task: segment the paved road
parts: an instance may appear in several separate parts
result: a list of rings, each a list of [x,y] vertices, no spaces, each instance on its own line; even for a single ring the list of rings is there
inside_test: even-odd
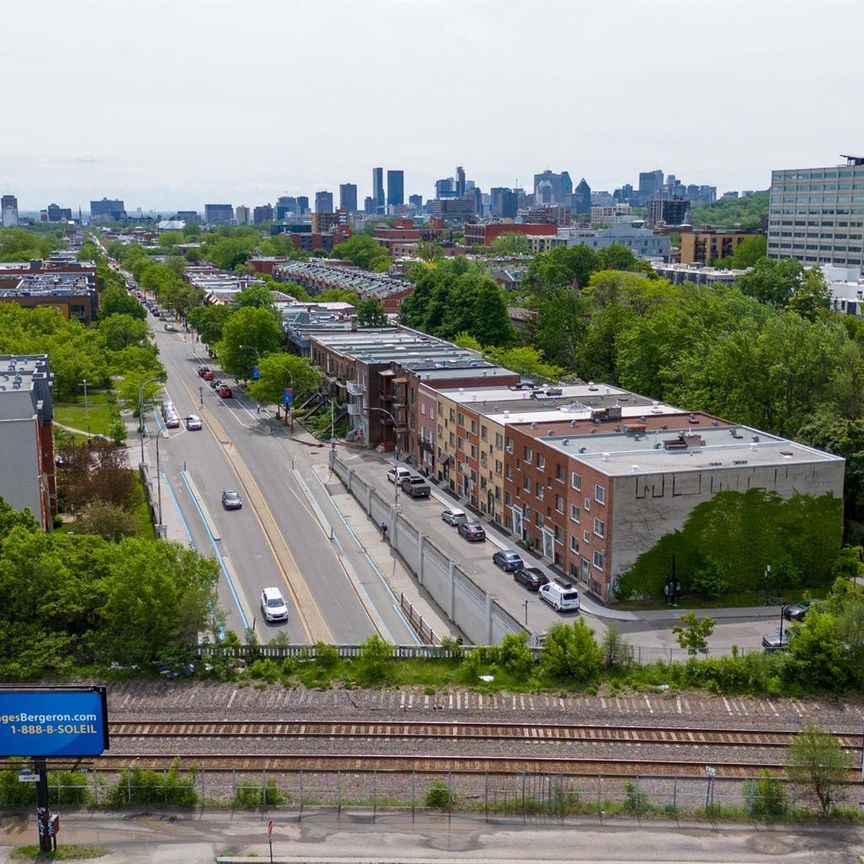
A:
[[[308,812],[301,821],[287,813],[170,815],[161,818],[158,812],[119,814],[62,814],[60,843],[91,844],[108,849],[111,854],[98,860],[107,864],[175,864],[213,864],[218,854],[224,862],[270,861],[266,833],[267,821],[272,817],[274,862],[329,862],[333,864],[395,864],[408,861],[424,864],[519,862],[586,864],[670,864],[852,864],[864,850],[861,829],[842,825],[827,827],[730,825],[603,819],[575,820],[569,823],[496,819],[487,824],[479,817],[419,814],[414,823],[409,814],[380,813],[373,823],[370,811],[346,809],[338,821],[334,814]],[[35,842],[34,819],[7,818],[0,823],[0,864],[7,862],[13,846]]]
[[[384,581],[372,573],[372,565],[336,510],[325,488],[327,450],[293,441],[287,429],[271,417],[259,415],[254,405],[238,390],[233,399],[222,400],[195,372],[196,365],[207,358],[195,354],[200,347],[187,333],[166,333],[158,319],[151,319],[162,361],[168,372],[167,391],[182,417],[194,412],[202,416],[206,428],[200,432],[173,430],[162,448],[163,471],[193,532],[193,539],[200,550],[218,545],[236,590],[221,590],[226,609],[236,610],[235,593],[249,618],[257,613],[257,598],[264,585],[279,585],[292,609],[288,625],[266,625],[257,614],[256,631],[265,642],[283,629],[291,641],[361,642],[373,632],[402,645],[417,641]],[[222,489],[239,488],[244,496],[244,509],[226,513],[219,502]],[[206,536],[205,521],[210,521],[220,539],[214,543]],[[191,491],[197,489],[205,509],[203,517]]]

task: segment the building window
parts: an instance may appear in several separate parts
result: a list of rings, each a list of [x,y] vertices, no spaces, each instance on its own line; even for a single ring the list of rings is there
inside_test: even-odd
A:
[[[420,407],[421,407],[421,413],[424,417],[426,414],[426,406],[424,402]]]
[[[477,432],[477,424],[476,420],[472,419],[470,423],[470,430],[472,434],[476,434]]]
[[[564,466],[558,462],[556,465],[556,480],[562,482],[564,481]]]
[[[457,416],[457,421],[460,426],[464,426],[465,424],[465,417],[463,413],[458,411]]]
[[[589,532],[586,530],[584,531],[583,532],[583,540],[586,544],[590,543],[590,536]]]
[[[571,486],[574,490],[581,491],[581,475],[576,472],[572,472],[571,477]]]
[[[542,500],[544,499],[544,486],[538,482],[535,486],[536,495],[537,499]]]
[[[457,449],[461,451],[465,450],[464,449],[464,440],[460,435],[457,439]]]
[[[545,455],[538,453],[537,464],[538,469],[542,469],[545,468]]]
[[[507,480],[512,480],[512,466],[508,464],[506,467],[506,470],[505,475]],[[496,466],[501,464],[500,463],[496,463]]]
[[[481,438],[484,442],[488,440],[488,427],[482,425],[481,430]]]
[[[605,504],[605,488],[599,484],[595,484],[594,491],[594,497],[596,502],[600,504]]]
[[[523,482],[523,489],[526,491],[530,492],[531,484],[530,478],[526,477],[524,477]]]
[[[595,517],[594,522],[594,533],[599,537],[603,538],[605,535],[605,525],[603,521]]]
[[[503,445],[503,437],[501,433],[496,433],[495,438],[495,445],[497,449],[502,449]]]
[[[455,422],[455,411],[453,408],[449,409],[449,418],[451,422]]]
[[[503,468],[501,461],[497,460],[495,462],[495,471],[496,475],[501,476],[502,472],[502,466]]]
[[[578,541],[576,535],[571,535],[570,540],[569,547],[571,552],[578,554],[579,550],[579,546]]]
[[[564,511],[564,498],[560,495],[556,495],[556,511],[563,513]]]
[[[533,457],[533,453],[532,449],[526,446],[523,450],[524,462],[531,464]]]
[[[575,504],[571,504],[570,509],[570,519],[578,524],[580,520],[579,515],[580,517],[579,507]]]
[[[593,564],[595,568],[601,571],[604,569],[605,557],[605,553],[601,550],[595,550],[593,553]]]
[[[586,512],[590,511],[591,507],[591,502],[590,498],[586,497],[584,499],[584,509]]]
[[[508,439],[507,442],[506,451],[511,454],[514,452],[513,442],[512,439]]]

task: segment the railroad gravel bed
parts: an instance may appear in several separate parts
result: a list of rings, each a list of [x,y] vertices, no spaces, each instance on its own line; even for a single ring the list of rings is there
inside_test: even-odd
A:
[[[553,723],[600,723],[651,726],[693,726],[722,729],[767,728],[794,731],[804,722],[812,721],[829,730],[858,734],[864,722],[862,702],[713,696],[691,692],[679,694],[662,692],[616,696],[565,696],[518,693],[482,694],[464,690],[428,693],[420,689],[382,690],[285,688],[278,684],[262,687],[225,683],[186,681],[133,681],[108,685],[110,719],[121,720],[303,720],[445,720]]]

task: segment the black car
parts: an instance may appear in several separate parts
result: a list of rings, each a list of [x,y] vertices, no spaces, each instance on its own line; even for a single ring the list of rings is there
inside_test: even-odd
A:
[[[813,604],[811,600],[805,600],[786,607],[783,612],[785,619],[791,621],[802,621],[805,617]]]
[[[486,537],[484,528],[478,523],[469,523],[458,525],[458,533],[470,541],[475,542],[480,542],[485,541]]]
[[[513,571],[514,581],[518,582],[531,591],[538,591],[540,587],[549,581],[548,577],[540,570],[535,567],[523,567]]]
[[[228,510],[241,509],[243,503],[242,498],[237,490],[225,490],[222,494],[222,504],[224,509]]]

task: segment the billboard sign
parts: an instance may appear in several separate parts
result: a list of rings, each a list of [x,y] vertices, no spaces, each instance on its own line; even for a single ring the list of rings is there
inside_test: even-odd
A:
[[[290,405],[293,400],[293,392],[291,388],[283,388],[283,403],[286,405]]]
[[[0,688],[0,757],[79,757],[100,755],[108,746],[107,696],[104,687],[59,688]]]

